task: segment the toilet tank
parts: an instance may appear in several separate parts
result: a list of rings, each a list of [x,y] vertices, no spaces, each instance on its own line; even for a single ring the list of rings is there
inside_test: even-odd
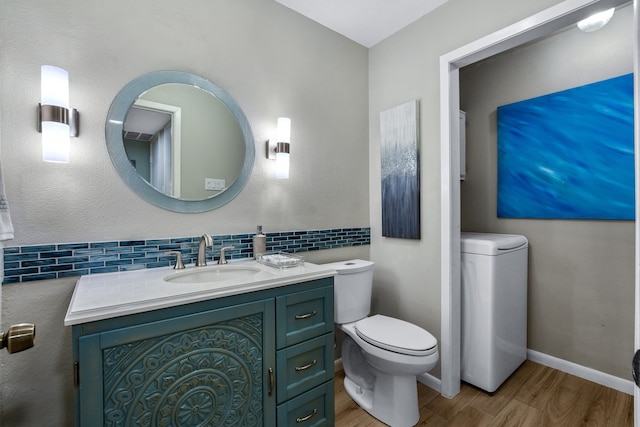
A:
[[[334,278],[334,322],[338,324],[350,323],[359,320],[368,316],[370,312],[372,287],[373,269],[374,263],[370,261],[356,259],[326,264],[323,266],[336,270],[338,274]]]

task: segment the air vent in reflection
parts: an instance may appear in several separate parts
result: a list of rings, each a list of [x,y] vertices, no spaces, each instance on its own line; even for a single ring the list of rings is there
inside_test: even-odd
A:
[[[134,140],[141,141],[149,141],[153,138],[153,134],[135,132],[129,131],[125,131],[124,134],[124,139]]]

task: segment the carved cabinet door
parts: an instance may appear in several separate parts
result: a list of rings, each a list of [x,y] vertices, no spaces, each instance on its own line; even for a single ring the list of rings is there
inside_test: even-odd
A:
[[[234,426],[275,426],[275,398],[271,369],[275,364],[275,304],[273,299],[260,301],[152,322],[79,337],[79,417],[81,426],[147,426],[151,427]]]

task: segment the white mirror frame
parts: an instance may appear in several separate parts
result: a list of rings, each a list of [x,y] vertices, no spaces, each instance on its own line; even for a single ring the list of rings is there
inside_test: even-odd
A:
[[[207,79],[190,73],[178,71],[157,71],[140,76],[129,83],[117,94],[108,112],[105,128],[107,148],[114,166],[125,183],[137,194],[144,199],[153,204],[168,210],[185,213],[194,213],[203,212],[218,208],[229,202],[239,194],[250,177],[255,159],[255,143],[250,125],[247,119],[239,106],[228,93]],[[156,86],[169,83],[180,83],[193,86],[210,93],[226,105],[235,117],[244,137],[245,151],[244,161],[238,178],[224,191],[210,198],[201,200],[181,200],[164,194],[156,189],[148,182],[140,176],[130,162],[123,144],[123,126],[129,109],[140,95],[146,91]]]

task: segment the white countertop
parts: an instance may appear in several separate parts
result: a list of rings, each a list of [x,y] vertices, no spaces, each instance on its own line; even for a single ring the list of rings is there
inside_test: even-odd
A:
[[[232,261],[227,266],[238,267],[256,267],[261,270],[247,277],[235,277],[211,283],[176,283],[166,282],[164,278],[177,272],[184,272],[199,269],[190,264],[185,270],[174,270],[170,267],[138,270],[134,271],[82,276],[76,286],[63,323],[68,326],[163,308],[228,296],[334,276],[336,271],[325,266],[307,263],[301,266],[284,269],[275,268],[261,264],[253,260]],[[208,267],[198,267],[203,268],[216,267],[215,263],[210,263]]]

